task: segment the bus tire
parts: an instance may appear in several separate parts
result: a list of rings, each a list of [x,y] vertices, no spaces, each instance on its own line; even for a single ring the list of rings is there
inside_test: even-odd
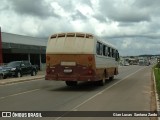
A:
[[[103,77],[102,80],[98,81],[98,85],[100,86],[104,86],[106,82],[106,70],[104,70],[104,72],[102,76]]]
[[[97,84],[96,85],[100,86],[104,86],[106,82],[105,78],[104,78],[101,80],[97,81]]]
[[[104,77],[103,79],[99,81],[99,86],[104,86],[106,82],[106,79]]]
[[[112,76],[110,77],[109,78],[110,81],[114,79],[114,76]]]
[[[117,69],[115,69],[114,74],[115,75],[119,74],[118,73]]]
[[[77,81],[65,81],[66,85],[69,86],[76,86],[77,85]]]

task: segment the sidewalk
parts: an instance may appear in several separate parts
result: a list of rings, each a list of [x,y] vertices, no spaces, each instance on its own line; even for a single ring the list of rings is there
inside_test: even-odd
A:
[[[14,83],[20,82],[29,81],[40,79],[44,78],[45,76],[45,71],[38,71],[37,75],[35,76],[25,75],[19,78],[13,77],[5,79],[1,78],[0,81],[0,85],[2,85]]]

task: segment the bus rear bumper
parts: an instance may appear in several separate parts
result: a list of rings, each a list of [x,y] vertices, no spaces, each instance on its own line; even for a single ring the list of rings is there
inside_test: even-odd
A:
[[[65,76],[51,75],[46,75],[45,78],[45,80],[49,80],[60,81],[97,81],[98,79],[98,77],[96,76],[78,76],[76,75],[72,76],[74,75],[70,76]]]

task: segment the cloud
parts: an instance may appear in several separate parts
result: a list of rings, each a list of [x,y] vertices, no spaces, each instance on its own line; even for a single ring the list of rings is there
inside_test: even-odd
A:
[[[129,0],[124,2],[123,0],[115,1],[117,0],[110,1],[112,0],[101,0],[99,4],[100,4],[100,11],[102,11],[102,13],[110,19],[115,20],[113,21],[126,22],[134,22],[149,21],[150,19],[150,15],[149,15],[147,10],[142,9],[138,8],[138,10],[136,6],[133,6],[133,3]]]
[[[153,38],[153,39],[145,37],[123,37],[119,38],[102,38],[108,41],[116,46],[117,46],[118,50],[119,50],[120,54],[125,56],[125,55],[129,56],[127,55],[133,55],[148,54],[159,54],[160,50],[160,45],[159,40]]]
[[[78,19],[82,20],[86,20],[87,18],[85,15],[78,10],[76,10],[76,12],[71,16],[73,21]]]
[[[96,14],[92,16],[94,17],[94,18],[101,22],[107,22],[106,17],[101,14]]]
[[[160,0],[149,1],[151,0],[77,0],[37,0],[1,0],[0,9],[1,10],[0,15],[0,24],[2,31],[31,36],[48,38],[52,34],[60,32],[85,32],[94,34],[98,36],[103,39],[107,40],[116,46],[119,50],[122,55],[136,55],[141,54],[150,53],[154,54],[160,52],[159,47],[160,49],[160,16],[159,12],[160,6]]]
[[[150,9],[152,11],[157,10],[155,9],[160,8],[159,3],[160,5],[160,1],[158,0],[150,1],[152,0],[135,0],[133,4],[134,5],[138,7],[138,8],[145,9]]]
[[[34,16],[41,17],[43,18],[52,16],[57,17],[59,17],[59,15],[57,15],[54,11],[54,10],[50,5],[50,4],[43,0],[37,0],[39,1],[33,0],[15,0],[11,1],[13,9],[13,11],[14,9],[16,13],[23,15],[29,15]]]
[[[7,1],[5,0],[1,0],[0,9],[1,11],[5,11],[5,10],[9,9],[9,6]]]

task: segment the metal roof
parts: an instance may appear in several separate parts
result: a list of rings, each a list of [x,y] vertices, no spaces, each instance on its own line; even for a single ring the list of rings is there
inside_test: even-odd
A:
[[[46,46],[47,45],[47,41],[48,39],[33,37],[27,36],[14,34],[2,32],[2,42],[7,43],[13,43],[18,44],[29,45],[42,46]]]

